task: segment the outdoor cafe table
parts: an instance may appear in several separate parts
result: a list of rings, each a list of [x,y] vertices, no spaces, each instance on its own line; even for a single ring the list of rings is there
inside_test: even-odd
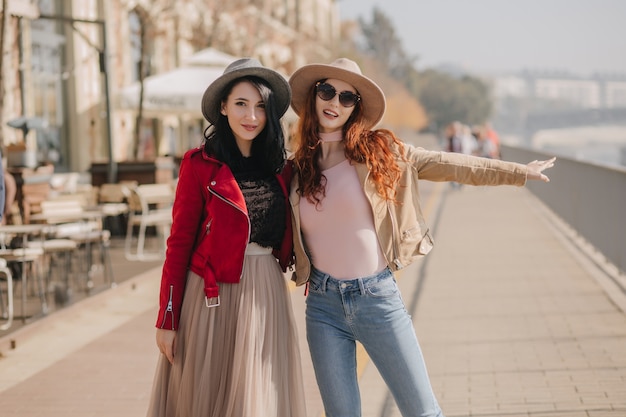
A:
[[[64,233],[63,237],[75,241],[80,245],[81,243],[85,245],[86,266],[85,277],[87,284],[89,290],[93,284],[90,277],[90,272],[93,266],[93,261],[91,252],[92,244],[96,239],[102,244],[101,239],[109,240],[103,233],[111,233],[103,230],[103,218],[112,214],[112,210],[106,210],[101,206],[95,206],[79,210],[59,210],[49,213],[40,213],[31,216],[31,221],[45,223],[56,226],[59,233]],[[70,225],[69,228],[63,225]],[[110,267],[108,273],[111,274]],[[92,226],[95,221],[96,225]],[[110,279],[113,279],[109,274]]]
[[[30,220],[35,223],[48,224],[56,225],[56,224],[76,222],[85,222],[91,220],[101,221],[106,214],[99,208],[93,208],[95,209],[83,210],[79,212],[59,213],[50,214],[42,213],[31,215]]]
[[[107,215],[99,208],[95,207],[96,208],[85,209],[78,211],[69,211],[65,212],[57,211],[53,213],[38,213],[30,216],[30,220],[33,222],[57,226],[60,232],[63,228],[63,224],[79,224],[87,225],[94,220],[97,224],[97,229],[102,229],[102,218]],[[77,233],[83,233],[91,231],[91,227],[85,227],[83,228],[79,226]],[[86,243],[88,250],[90,245],[89,239]]]

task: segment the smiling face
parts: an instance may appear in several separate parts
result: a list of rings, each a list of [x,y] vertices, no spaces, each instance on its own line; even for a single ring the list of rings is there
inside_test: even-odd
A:
[[[354,110],[355,106],[349,107],[345,107],[339,103],[339,94],[336,94],[331,100],[326,101],[317,96],[315,106],[317,116],[319,120],[319,131],[323,133],[329,133],[341,130]],[[346,82],[336,79],[329,79],[324,82],[333,86],[337,92],[350,91],[356,94],[356,89],[351,85]]]
[[[229,125],[236,140],[237,145],[243,156],[250,156],[252,142],[263,130],[267,121],[265,109],[265,105],[259,92],[255,86],[247,81],[242,81],[234,86],[227,98],[222,104],[221,109],[221,114],[227,117]]]

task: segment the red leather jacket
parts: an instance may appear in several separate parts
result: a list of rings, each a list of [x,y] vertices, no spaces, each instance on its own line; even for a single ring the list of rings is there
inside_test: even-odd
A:
[[[229,167],[225,164],[206,154],[201,147],[187,152],[182,159],[175,199],[172,210],[173,222],[167,244],[166,256],[162,273],[159,310],[156,328],[177,330],[187,275],[190,270],[204,278],[205,295],[209,298],[217,297],[219,289],[217,283],[238,283],[241,277],[245,251],[250,235],[250,223],[243,195]],[[293,250],[290,207],[288,200],[288,186],[291,180],[292,166],[289,162],[277,178],[285,196],[286,220],[287,225],[280,250],[273,251],[283,270],[293,263]]]

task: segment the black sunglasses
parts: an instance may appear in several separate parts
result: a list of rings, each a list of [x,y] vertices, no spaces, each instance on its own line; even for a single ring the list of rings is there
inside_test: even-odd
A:
[[[354,93],[349,91],[344,91],[337,93],[336,89],[331,85],[325,82],[320,81],[316,83],[316,88],[317,96],[321,99],[325,101],[329,101],[333,99],[339,93],[339,101],[342,106],[347,107],[353,107],[361,99],[360,95]]]

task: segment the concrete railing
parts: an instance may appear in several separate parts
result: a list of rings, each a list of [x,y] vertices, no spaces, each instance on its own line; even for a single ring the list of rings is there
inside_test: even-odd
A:
[[[528,149],[502,145],[502,159],[524,163],[537,159],[541,160],[557,156],[556,166],[545,173],[552,179],[549,185],[535,181],[527,183],[527,188],[558,216],[567,223],[581,236],[624,274],[626,270],[626,169],[617,167],[604,166],[575,160]]]

